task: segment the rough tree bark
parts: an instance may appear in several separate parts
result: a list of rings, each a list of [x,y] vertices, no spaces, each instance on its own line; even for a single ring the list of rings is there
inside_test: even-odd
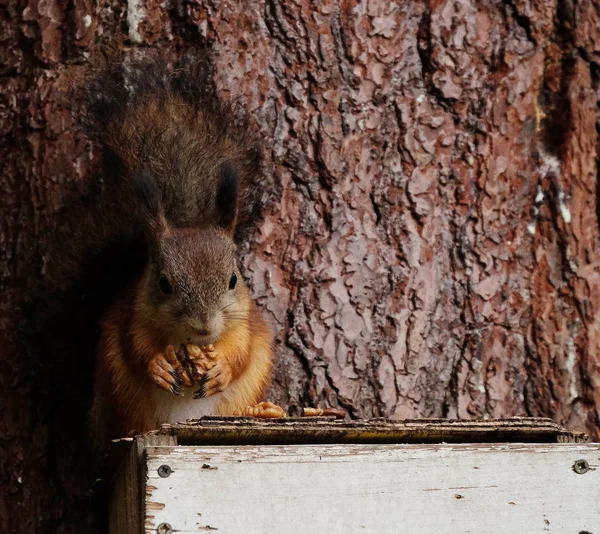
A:
[[[88,64],[100,47],[123,35],[131,47],[153,46],[178,51],[193,43],[207,45],[215,56],[217,84],[224,96],[239,100],[265,139],[265,156],[273,177],[272,203],[243,254],[246,277],[278,333],[276,364],[270,398],[291,409],[306,404],[341,406],[357,417],[487,417],[541,414],[600,438],[600,298],[598,204],[598,107],[600,79],[600,3],[596,0],[397,0],[231,0],[163,1],[18,0],[0,5],[0,130],[5,137],[0,149],[0,289],[1,404],[0,433],[0,532],[84,532],[91,528],[82,513],[67,515],[77,489],[63,490],[71,466],[49,462],[53,388],[34,385],[35,362],[53,354],[33,355],[21,330],[27,304],[35,306],[36,291],[43,272],[46,242],[73,192],[82,196],[90,186],[97,159],[88,142],[72,127],[68,100],[64,96],[74,72]]]

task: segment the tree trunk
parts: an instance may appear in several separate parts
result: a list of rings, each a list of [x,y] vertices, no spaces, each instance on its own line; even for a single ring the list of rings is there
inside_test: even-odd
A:
[[[591,0],[464,0],[392,1],[228,0],[166,1],[17,0],[0,7],[0,130],[5,137],[0,149],[0,275],[1,417],[0,436],[0,532],[88,532],[92,529],[85,505],[87,488],[77,483],[76,461],[57,464],[51,460],[54,398],[52,385],[39,380],[36,361],[53,358],[53,354],[34,354],[21,326],[29,305],[35,307],[48,241],[73,194],[82,196],[91,188],[98,161],[89,143],[73,128],[66,92],[76,74],[91,62],[100,49],[123,35],[127,45],[140,49],[149,45],[177,53],[193,43],[207,46],[215,57],[217,85],[224,97],[240,101],[265,141],[265,157],[274,183],[267,212],[243,253],[245,273],[256,297],[277,332],[277,359],[269,398],[292,411],[306,405],[345,407],[353,417],[439,417],[462,418],[542,415],[600,439],[600,287],[597,131],[600,72],[600,4]]]

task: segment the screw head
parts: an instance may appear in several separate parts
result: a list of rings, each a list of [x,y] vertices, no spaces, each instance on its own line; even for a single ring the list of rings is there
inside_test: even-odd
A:
[[[573,465],[573,470],[578,474],[585,474],[589,469],[589,464],[586,460],[582,459],[575,461]]]
[[[157,533],[160,534],[172,534],[173,530],[170,524],[166,523],[161,523],[157,528]]]
[[[158,474],[161,478],[165,478],[169,477],[172,472],[173,472],[169,465],[161,465],[157,470]]]

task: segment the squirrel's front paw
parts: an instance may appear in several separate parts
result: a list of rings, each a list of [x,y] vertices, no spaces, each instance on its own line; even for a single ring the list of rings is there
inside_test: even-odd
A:
[[[195,393],[194,398],[206,398],[221,392],[231,383],[233,376],[232,370],[228,362],[224,358],[216,361],[209,371],[204,376],[200,383],[200,389]]]
[[[176,395],[182,395],[182,386],[191,386],[192,382],[187,373],[182,367],[177,357],[173,345],[166,346],[165,353],[156,353],[152,359],[148,362],[147,371],[154,382],[160,387]]]

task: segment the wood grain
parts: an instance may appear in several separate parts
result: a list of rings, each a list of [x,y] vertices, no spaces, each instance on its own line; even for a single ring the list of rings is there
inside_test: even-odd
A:
[[[229,534],[279,534],[283,532],[310,532],[338,534],[366,532],[389,534],[400,532],[426,534],[477,534],[595,532],[600,524],[600,444],[567,444],[545,445],[498,444],[494,445],[441,445],[429,446],[395,445],[336,445],[148,448],[147,453],[148,465],[146,534],[154,534],[159,523],[168,522],[176,532],[189,534],[210,531]],[[591,470],[581,475],[574,472],[573,463],[581,459],[588,460]],[[174,471],[168,478],[158,477],[157,468],[165,463]]]

